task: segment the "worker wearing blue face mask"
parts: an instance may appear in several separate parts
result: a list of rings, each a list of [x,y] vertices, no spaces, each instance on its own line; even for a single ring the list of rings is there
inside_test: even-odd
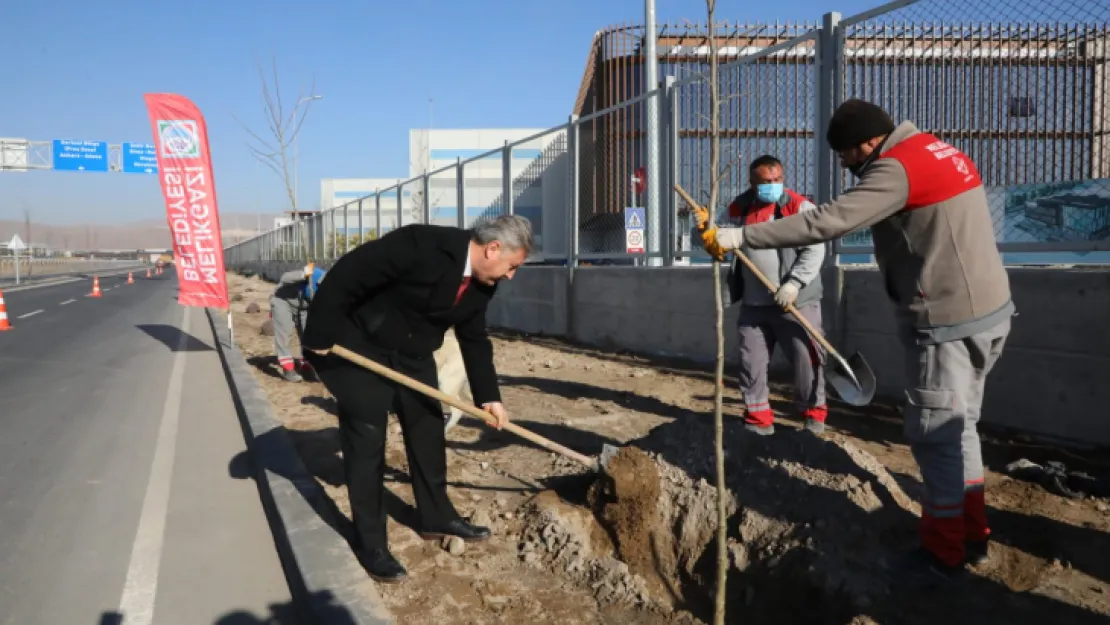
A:
[[[784,307],[792,303],[815,328],[821,329],[821,290],[820,271],[825,255],[823,243],[795,248],[751,250],[745,247],[741,249],[764,274],[779,285],[775,293],[770,292],[745,266],[732,259],[728,279],[731,303],[741,302],[738,323],[740,358],[739,381],[746,407],[745,428],[757,434],[769,435],[774,432],[774,416],[769,403],[768,368],[777,342],[793,364],[796,406],[806,429],[814,433],[823,433],[827,414],[823,368],[825,355],[821,347],[813,341],[804,328]],[[719,214],[718,227],[734,227],[772,221],[814,209],[814,203],[784,186],[784,166],[775,156],[763,155],[749,165],[750,188],[733,200],[726,210]]]

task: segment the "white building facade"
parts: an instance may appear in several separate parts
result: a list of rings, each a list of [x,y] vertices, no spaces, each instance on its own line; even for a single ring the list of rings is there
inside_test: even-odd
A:
[[[415,180],[402,187],[399,206],[396,186],[405,180],[377,178],[355,179],[325,179],[321,181],[321,208],[347,205],[347,211],[339,211],[335,219],[336,228],[352,234],[358,231],[358,208],[355,202],[382,189],[390,189],[381,196],[383,234],[395,227],[421,221],[425,210],[424,190],[421,176],[429,172],[427,208],[431,224],[468,227],[481,217],[502,214],[506,209],[504,176],[507,169],[512,180],[510,187],[514,212],[532,221],[538,246],[543,248],[545,235],[557,234],[562,240],[569,185],[567,168],[565,132],[542,129],[415,129],[410,131],[409,177]],[[375,200],[363,200],[363,232],[375,230]],[[464,185],[460,196],[458,184],[458,164],[491,152],[488,156],[464,164],[462,168]],[[507,168],[503,157],[506,144],[512,144],[511,157]],[[344,229],[344,213],[348,225]]]

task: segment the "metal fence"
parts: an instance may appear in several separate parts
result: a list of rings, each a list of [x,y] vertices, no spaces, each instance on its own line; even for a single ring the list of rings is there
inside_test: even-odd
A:
[[[1002,252],[1110,252],[1110,3],[1100,0],[997,1],[899,0],[844,20],[832,12],[813,24],[717,25],[715,41],[720,61],[722,171],[721,202],[726,203],[747,186],[747,164],[761,154],[773,154],[786,164],[787,186],[820,202],[832,200],[852,183],[824,142],[823,131],[835,106],[852,96],[869,100],[964,150],[978,165],[989,194],[999,245]],[[539,244],[533,263],[670,265],[707,259],[690,244],[689,225],[671,188],[676,181],[697,198],[706,199],[713,175],[709,170],[709,42],[704,27],[666,25],[658,32],[660,87],[646,91],[642,67],[643,28],[627,26],[604,30],[594,41],[575,111],[566,124],[416,178],[228,248],[228,261],[333,259],[356,245],[405,224],[420,222],[466,227],[494,215],[515,212],[532,220]],[[659,199],[650,203],[642,190],[650,110],[658,111]],[[870,254],[870,237],[866,231],[852,234],[834,245],[837,254]],[[650,207],[638,234],[626,222],[626,209]],[[522,164],[512,150],[526,150],[532,155]]]

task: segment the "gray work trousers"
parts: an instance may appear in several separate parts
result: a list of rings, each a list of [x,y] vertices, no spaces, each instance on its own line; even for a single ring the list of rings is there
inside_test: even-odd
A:
[[[276,297],[270,297],[271,318],[273,322],[275,350],[279,364],[285,369],[289,369],[302,358],[300,347],[300,341],[307,318],[307,306],[302,306],[298,298],[293,300]],[[298,339],[295,347],[293,342],[294,332]]]
[[[933,344],[917,344],[912,329],[904,328],[901,333],[906,352],[908,384],[904,414],[904,431],[922,475],[925,492],[922,504],[923,539],[928,547],[943,558],[956,562],[964,539],[983,539],[987,534],[985,512],[982,508],[983,469],[980,438],[976,427],[980,419],[986,379],[1002,352],[1011,327],[1011,320],[1007,318],[995,327],[963,339]]]
[[[802,416],[824,421],[827,414],[824,372],[825,353],[822,347],[811,338],[804,327],[789,313],[776,306],[742,306],[738,318],[739,374],[740,389],[746,406],[746,421],[761,426],[772,425],[774,416],[769,401],[768,371],[776,343],[781,345],[793,368],[795,404]],[[814,327],[820,329],[822,325],[820,303],[816,301],[803,304],[798,310]]]

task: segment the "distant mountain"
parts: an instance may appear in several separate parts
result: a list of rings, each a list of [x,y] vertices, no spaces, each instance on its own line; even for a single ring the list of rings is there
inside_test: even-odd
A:
[[[43,245],[52,249],[84,250],[88,249],[119,250],[158,248],[168,248],[172,245],[167,221],[154,219],[114,225],[90,224],[78,224],[56,225],[31,223],[29,237],[26,223],[14,220],[0,220],[0,243],[6,243],[17,233],[26,243],[30,237],[36,246]],[[255,236],[260,226],[262,231],[272,229],[279,214],[227,213],[220,216],[223,240],[226,245]]]

